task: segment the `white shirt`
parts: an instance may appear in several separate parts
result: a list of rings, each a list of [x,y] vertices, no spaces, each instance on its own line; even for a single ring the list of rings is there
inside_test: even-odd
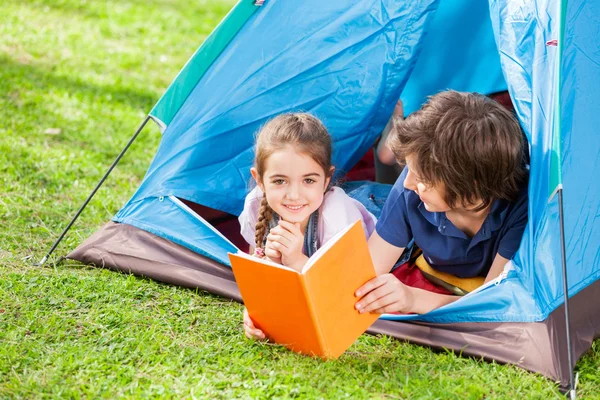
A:
[[[368,211],[360,202],[350,197],[340,187],[333,187],[325,194],[323,202],[319,208],[319,214],[317,230],[318,236],[318,246],[320,247],[339,232],[359,219],[361,220],[366,237],[369,238],[374,229],[377,221],[375,216]],[[241,234],[250,246],[256,247],[255,240],[255,228],[263,195],[262,191],[256,186],[246,197],[243,210],[238,219],[241,227]]]

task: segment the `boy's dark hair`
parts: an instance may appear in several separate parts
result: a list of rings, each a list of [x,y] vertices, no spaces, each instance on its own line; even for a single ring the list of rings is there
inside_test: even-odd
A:
[[[443,184],[445,191],[445,202],[453,208],[459,204],[465,207],[473,206],[478,199],[483,202],[474,211],[484,210],[496,199],[515,201],[521,185],[526,178],[527,173],[523,162],[523,136],[519,123],[512,113],[493,100],[479,94],[445,91],[430,97],[420,110],[410,115],[404,120],[394,120],[395,128],[387,143],[399,161],[404,161],[407,155],[415,158],[415,165],[411,166],[424,183],[429,185]]]

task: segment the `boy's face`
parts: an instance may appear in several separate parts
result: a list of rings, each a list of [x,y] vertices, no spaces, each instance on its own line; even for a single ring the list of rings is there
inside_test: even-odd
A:
[[[450,211],[452,208],[444,201],[445,191],[443,185],[437,185],[431,186],[423,183],[418,175],[414,171],[415,160],[414,156],[406,156],[406,162],[408,169],[408,173],[404,182],[404,186],[406,189],[414,191],[419,197],[428,211],[433,212],[443,212]]]

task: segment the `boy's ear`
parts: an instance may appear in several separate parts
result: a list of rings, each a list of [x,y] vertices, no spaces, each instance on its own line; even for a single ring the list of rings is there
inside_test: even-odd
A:
[[[253,178],[256,182],[257,186],[264,192],[264,186],[262,181],[260,177],[256,168],[254,167],[253,166],[250,170],[251,174]]]

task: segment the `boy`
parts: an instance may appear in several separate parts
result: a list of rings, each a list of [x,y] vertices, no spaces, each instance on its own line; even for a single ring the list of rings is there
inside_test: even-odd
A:
[[[413,238],[431,268],[462,278],[483,276],[486,282],[497,277],[518,249],[527,221],[527,182],[528,174],[523,162],[523,140],[519,123],[513,115],[496,102],[478,94],[447,91],[431,97],[423,107],[404,120],[396,120],[394,129],[387,143],[399,162],[406,161],[406,167],[396,182],[387,200],[375,230],[369,241],[369,247],[378,276],[357,290],[356,296],[362,298],[355,305],[359,312],[391,313],[424,313],[457,300],[456,296],[436,293],[408,286],[389,272]]]

